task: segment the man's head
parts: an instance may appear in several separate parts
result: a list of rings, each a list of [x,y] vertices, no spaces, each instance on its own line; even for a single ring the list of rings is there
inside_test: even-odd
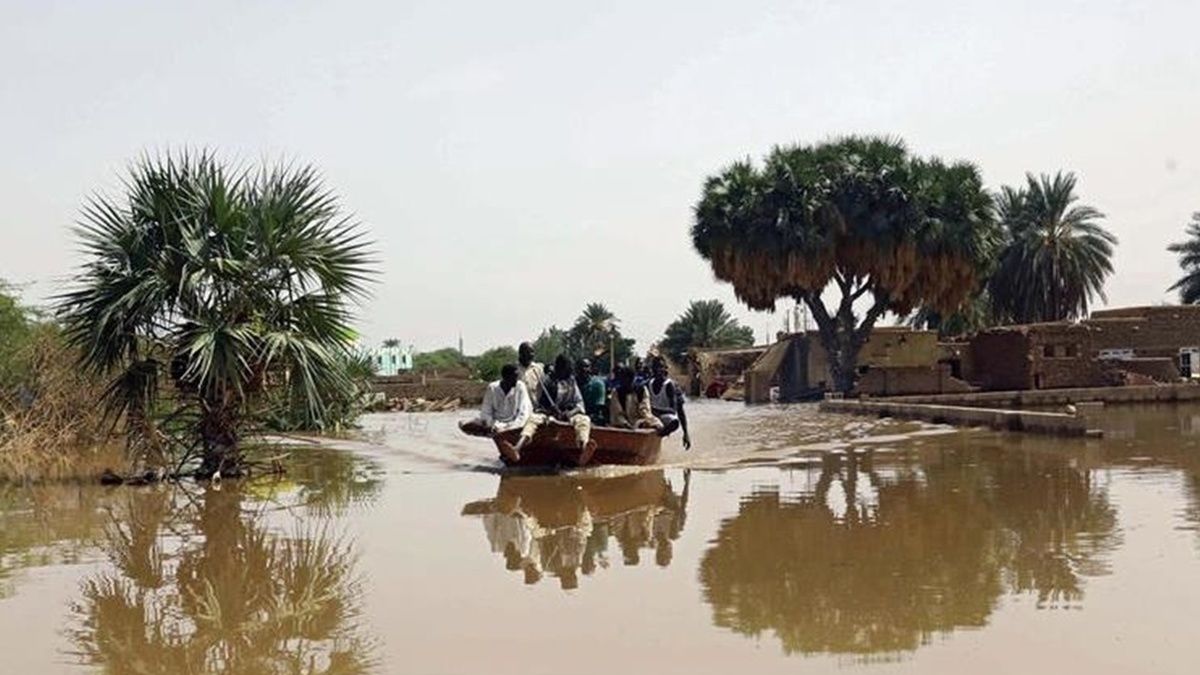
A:
[[[634,371],[628,366],[621,365],[616,367],[613,374],[618,387],[623,390],[627,390],[632,387],[634,380]]]
[[[661,356],[652,357],[650,364],[651,374],[655,381],[661,382],[663,380],[667,377],[668,371],[665,361]]]
[[[559,354],[554,361],[553,373],[555,378],[560,379],[565,379],[572,376],[572,365],[570,359],[564,354]]]
[[[500,381],[500,386],[505,393],[509,392],[516,384],[518,380],[518,370],[516,365],[511,363],[507,363],[502,366]]]
[[[582,358],[576,361],[575,370],[576,378],[581,381],[587,381],[593,374],[593,367],[591,361],[586,358]]]
[[[534,361],[534,349],[531,343],[527,342],[522,342],[518,348],[518,361],[521,366],[527,367]]]

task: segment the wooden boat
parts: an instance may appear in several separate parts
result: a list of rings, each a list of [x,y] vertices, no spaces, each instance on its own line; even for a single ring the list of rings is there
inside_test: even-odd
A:
[[[591,438],[596,442],[597,448],[588,464],[647,465],[657,461],[661,448],[661,438],[655,430],[631,430],[596,426],[591,429]],[[501,456],[506,465],[535,466],[577,465],[580,451],[576,443],[574,428],[568,424],[552,421],[540,428],[527,446],[521,450],[521,460],[514,463]],[[520,431],[513,429],[492,438],[499,450],[501,440],[516,444]]]

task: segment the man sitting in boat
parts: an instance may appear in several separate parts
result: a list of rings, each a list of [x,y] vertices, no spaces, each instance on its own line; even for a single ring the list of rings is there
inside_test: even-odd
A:
[[[502,366],[500,379],[489,384],[485,391],[479,416],[474,419],[461,422],[459,426],[466,433],[479,436],[494,436],[505,431],[523,427],[528,422],[533,410],[532,401],[525,384],[520,380],[517,365],[509,363]]]
[[[685,449],[690,449],[691,444],[684,407],[684,400],[682,392],[676,383],[669,378],[665,361],[660,355],[651,360],[651,379],[648,386],[651,409],[654,415],[662,424],[660,431],[661,435],[666,436],[682,427],[683,433],[682,441]]]
[[[525,385],[531,397],[536,400],[539,395],[541,381],[545,377],[544,365],[534,360],[534,347],[528,342],[522,342],[518,348],[518,374],[520,379]]]
[[[539,389],[538,402],[515,445],[499,441],[500,449],[506,458],[513,462],[520,461],[520,451],[531,442],[539,427],[553,420],[573,425],[580,453],[578,461],[579,466],[587,464],[595,450],[596,444],[591,438],[591,421],[586,413],[582,396],[576,383],[570,360],[564,355],[560,355],[555,359],[553,371],[550,376],[542,380]]]
[[[594,426],[602,426],[607,425],[607,388],[604,380],[595,374],[593,366],[590,360],[586,358],[581,358],[576,363],[575,372],[576,382],[582,395],[586,413]]]
[[[616,383],[609,402],[609,420],[612,427],[630,429],[661,429],[662,422],[652,414],[649,394],[647,388],[637,383],[634,369],[628,366],[618,366],[614,372]]]

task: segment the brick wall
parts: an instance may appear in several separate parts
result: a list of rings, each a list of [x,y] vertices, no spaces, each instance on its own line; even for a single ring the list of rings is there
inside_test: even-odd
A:
[[[935,367],[921,366],[871,368],[859,378],[856,389],[858,394],[870,396],[890,396],[968,392],[974,389],[967,383],[952,377],[949,364],[939,364]]]
[[[881,327],[874,329],[860,352],[858,361],[859,365],[878,367],[924,367],[931,368],[937,364],[939,352],[936,332],[894,327]]]
[[[1027,327],[1030,341],[1032,388],[1043,389],[1101,386],[1105,383],[1104,368],[1095,358],[1091,328],[1082,324],[1060,323],[1031,324]]]
[[[1116,370],[1139,374],[1148,377],[1156,382],[1165,383],[1172,383],[1179,380],[1180,375],[1174,358],[1135,358],[1120,360],[1101,360],[1102,367],[1107,370]]]
[[[964,367],[970,367],[963,375],[970,382],[986,390],[1017,390],[1033,388],[1032,367],[1029,336],[1023,331],[1014,329],[1002,329],[982,332],[971,339],[969,364],[964,362]]]
[[[394,378],[377,378],[372,385],[372,390],[383,393],[389,398],[399,398],[435,400],[450,398],[458,398],[465,404],[473,405],[481,403],[487,384],[480,381],[443,378],[425,378],[425,382],[398,381]]]
[[[1200,306],[1163,306],[1113,309],[1094,312],[1091,318],[1084,323],[1094,328],[1096,337],[1094,341],[1096,349],[1133,349],[1135,357],[1154,357],[1178,359],[1180,349],[1186,347],[1200,347]]]

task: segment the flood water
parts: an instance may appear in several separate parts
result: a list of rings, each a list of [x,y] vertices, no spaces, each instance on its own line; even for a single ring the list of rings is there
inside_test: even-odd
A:
[[[489,443],[456,434],[457,414],[369,416],[358,439],[297,449],[288,477],[208,487],[0,486],[0,673],[732,673],[961,673],[1196,673],[1200,646],[1200,405],[1109,408],[1103,439],[1060,439],[818,414],[812,406],[758,407],[700,402],[690,407],[695,447],[689,454],[669,438],[660,467],[532,475],[503,472]]]

